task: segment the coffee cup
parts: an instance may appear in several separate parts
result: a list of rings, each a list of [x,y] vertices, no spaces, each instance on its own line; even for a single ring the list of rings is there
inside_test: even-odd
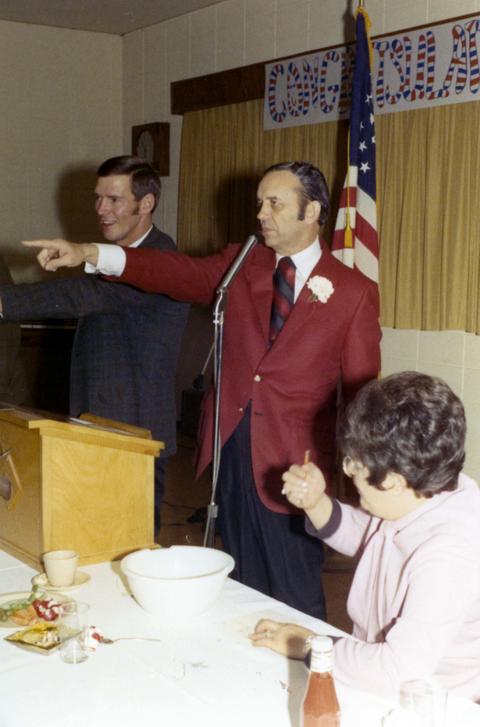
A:
[[[73,584],[75,580],[76,571],[79,557],[77,552],[73,550],[55,550],[47,552],[43,555],[43,559],[45,570],[49,584],[56,587],[69,586]]]

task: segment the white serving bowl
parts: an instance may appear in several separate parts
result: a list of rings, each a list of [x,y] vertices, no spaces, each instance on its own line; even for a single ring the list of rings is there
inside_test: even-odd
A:
[[[229,555],[219,550],[196,546],[173,546],[152,550],[145,549],[131,553],[121,560],[121,569],[127,578],[129,586],[137,602],[148,612],[163,619],[174,620],[197,615],[206,610],[219,596],[225,580],[234,567],[234,559]]]

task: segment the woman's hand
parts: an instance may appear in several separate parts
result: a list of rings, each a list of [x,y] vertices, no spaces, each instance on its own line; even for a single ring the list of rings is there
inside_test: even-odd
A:
[[[286,623],[282,623],[267,619],[262,619],[256,624],[254,633],[249,636],[253,646],[269,648],[281,654],[294,659],[303,659],[305,655],[305,639],[315,633],[307,628],[294,624]]]
[[[328,521],[332,512],[332,502],[326,494],[326,483],[322,471],[310,462],[302,465],[293,465],[282,475],[283,485],[282,494],[286,495],[289,502],[295,506],[304,510],[316,529],[323,527]]]
[[[323,497],[326,489],[326,485],[324,477],[320,469],[310,462],[303,465],[293,465],[281,476],[284,483],[282,494],[286,495],[290,503],[307,511],[317,505]]]

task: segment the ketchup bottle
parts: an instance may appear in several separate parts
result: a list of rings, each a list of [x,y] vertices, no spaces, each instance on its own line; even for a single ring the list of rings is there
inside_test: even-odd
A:
[[[340,710],[335,688],[332,671],[333,667],[333,643],[331,638],[326,636],[314,636],[311,641],[311,657],[310,672],[301,711],[301,727],[340,727]]]

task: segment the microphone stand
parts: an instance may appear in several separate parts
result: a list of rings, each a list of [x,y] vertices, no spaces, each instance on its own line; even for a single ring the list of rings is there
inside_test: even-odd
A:
[[[221,389],[224,313],[226,308],[228,288],[233,281],[248,255],[258,241],[256,235],[250,235],[246,242],[224,277],[216,291],[217,295],[213,309],[214,339],[214,366],[213,379],[215,396],[214,401],[214,420],[211,499],[207,509],[207,518],[203,546],[213,548],[215,535],[215,524],[218,514],[218,506],[215,499],[220,465],[221,451],[220,417],[221,411]]]

